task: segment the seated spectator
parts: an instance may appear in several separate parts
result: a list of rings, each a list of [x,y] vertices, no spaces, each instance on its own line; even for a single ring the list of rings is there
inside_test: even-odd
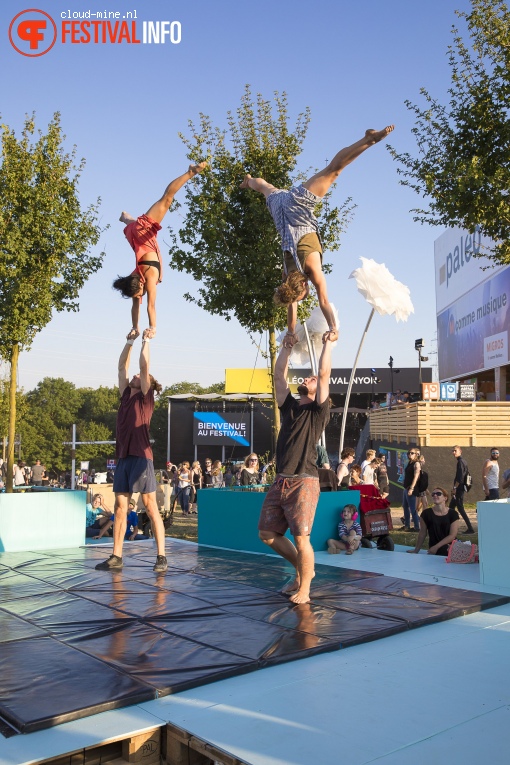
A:
[[[428,532],[429,540],[428,554],[446,557],[448,553],[448,546],[457,536],[460,521],[460,517],[457,511],[446,504],[448,500],[448,494],[443,488],[437,487],[432,490],[431,494],[433,505],[425,509],[420,516],[420,528],[415,548],[406,552],[411,553],[418,553],[422,547]]]
[[[349,555],[359,548],[362,535],[362,530],[360,524],[352,519],[357,513],[356,505],[348,504],[343,509],[341,515],[342,519],[338,526],[338,531],[339,539],[329,539],[327,542],[327,550],[329,554],[337,554],[344,550]]]
[[[257,455],[253,453],[245,457],[244,464],[241,470],[240,477],[240,486],[249,486],[261,484],[259,462]]]
[[[138,515],[135,509],[136,504],[134,500],[130,500],[127,516],[127,523],[125,535],[125,541],[146,540],[148,537],[138,533]],[[105,535],[114,524],[115,517],[113,513],[110,518],[101,529],[98,535],[93,537],[95,539],[99,539]]]
[[[361,466],[357,464],[352,464],[350,470],[350,485],[359,485],[363,483],[361,476]]]
[[[92,499],[92,503],[86,503],[86,538],[94,538],[110,520],[112,517],[112,511],[107,508],[104,504],[103,498],[101,494],[95,494]]]

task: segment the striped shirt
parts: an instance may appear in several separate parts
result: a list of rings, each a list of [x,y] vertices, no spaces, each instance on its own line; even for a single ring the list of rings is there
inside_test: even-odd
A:
[[[349,536],[350,531],[354,529],[356,536],[362,537],[362,530],[360,525],[357,521],[353,521],[352,526],[348,530],[345,524],[345,522],[341,521],[338,526],[338,532],[340,540],[344,536]]]
[[[303,269],[297,257],[297,246],[302,237],[306,234],[311,233],[319,234],[318,229],[318,223],[314,213],[315,207],[321,202],[321,198],[310,192],[302,184],[289,190],[277,190],[268,195],[266,203],[281,239],[282,250],[290,252],[294,258],[298,270],[303,273]]]

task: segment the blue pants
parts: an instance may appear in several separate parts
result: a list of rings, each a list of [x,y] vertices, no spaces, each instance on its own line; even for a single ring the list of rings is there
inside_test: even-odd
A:
[[[187,486],[183,488],[178,488],[177,492],[177,496],[179,500],[183,513],[189,513],[189,506],[191,486]]]
[[[403,493],[403,499],[402,501],[404,513],[404,523],[405,527],[410,527],[410,517],[412,516],[414,528],[418,532],[420,528],[420,522],[416,507],[417,497],[413,495],[409,495],[407,489],[404,488]]]

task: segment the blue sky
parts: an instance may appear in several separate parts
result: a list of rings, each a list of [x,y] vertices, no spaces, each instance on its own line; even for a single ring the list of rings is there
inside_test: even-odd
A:
[[[26,113],[36,112],[37,123],[43,130],[55,110],[61,111],[64,132],[87,162],[79,187],[83,205],[101,196],[101,223],[110,225],[99,246],[107,251],[102,269],[90,279],[80,295],[80,312],[57,315],[19,360],[20,383],[27,391],[45,376],[60,376],[81,386],[113,385],[116,381],[116,361],[131,323],[129,303],[111,291],[112,279],[131,270],[134,258],[117,219],[122,208],[136,214],[144,213],[173,177],[188,169],[184,147],[177,134],[203,111],[218,125],[224,126],[226,111],[237,108],[246,83],[269,99],[274,91],[286,91],[292,117],[309,105],[312,117],[299,168],[319,167],[343,146],[360,138],[366,128],[396,123],[391,142],[399,151],[416,152],[412,116],[404,104],[405,99],[420,103],[420,86],[445,102],[451,74],[446,56],[456,9],[468,10],[468,0],[391,0],[358,4],[344,0],[259,0],[255,4],[236,0],[188,0],[181,2],[86,0],[38,0],[36,6],[50,14],[60,26],[61,12],[136,11],[140,30],[142,21],[180,21],[183,39],[179,45],[57,45],[45,55],[32,59],[17,53],[8,41],[8,28],[13,16],[32,5],[14,0],[4,0],[0,6],[1,121],[19,131]],[[328,279],[330,298],[340,313],[340,341],[333,353],[333,367],[350,367],[370,309],[348,277],[363,255],[385,263],[395,277],[409,286],[416,312],[405,325],[390,317],[375,317],[360,360],[360,367],[386,367],[390,353],[398,366],[416,366],[415,338],[426,338],[425,352],[434,350],[435,318],[433,243],[443,230],[414,223],[409,209],[421,206],[418,197],[398,184],[397,167],[381,144],[367,152],[341,175],[333,200],[339,204],[349,195],[358,206]],[[207,384],[224,379],[225,367],[253,367],[258,351],[237,321],[224,322],[182,299],[185,292],[196,293],[198,286],[189,276],[167,269],[158,291],[158,334],[151,346],[153,372],[165,386],[184,379]],[[177,227],[183,214],[182,208],[167,217]],[[159,238],[165,260],[168,238],[162,230]]]

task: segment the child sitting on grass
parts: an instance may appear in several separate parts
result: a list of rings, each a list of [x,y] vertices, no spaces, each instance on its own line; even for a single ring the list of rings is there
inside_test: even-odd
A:
[[[358,510],[354,504],[348,504],[343,508],[341,516],[342,518],[338,526],[339,540],[331,539],[327,541],[328,554],[338,554],[343,550],[349,555],[359,548],[362,535],[362,530],[360,524],[353,519]]]

